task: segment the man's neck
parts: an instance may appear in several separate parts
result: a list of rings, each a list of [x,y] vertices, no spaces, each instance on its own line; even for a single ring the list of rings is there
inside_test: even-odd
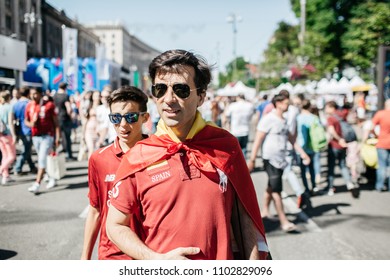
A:
[[[189,131],[185,132],[179,130],[173,129],[171,128],[172,131],[181,142],[184,142],[185,141]]]
[[[144,139],[143,135],[141,134],[139,137],[130,143],[128,143],[124,142],[119,139],[118,142],[121,149],[123,153],[125,153],[131,149],[137,142]]]

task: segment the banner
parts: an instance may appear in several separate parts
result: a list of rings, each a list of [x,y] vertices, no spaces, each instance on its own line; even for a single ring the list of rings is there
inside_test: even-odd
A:
[[[74,93],[78,87],[78,70],[77,47],[77,29],[67,28],[63,28],[63,64],[65,79],[68,85],[68,90],[70,94]]]
[[[101,90],[104,86],[105,85],[109,83],[110,75],[110,66],[109,64],[107,59],[106,61],[106,49],[104,45],[105,44],[97,44],[95,45],[96,53],[96,72],[98,84],[97,85],[99,90]]]

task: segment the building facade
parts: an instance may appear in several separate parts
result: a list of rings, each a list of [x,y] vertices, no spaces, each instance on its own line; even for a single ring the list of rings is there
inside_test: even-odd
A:
[[[105,50],[103,59],[110,60],[113,70],[111,72],[118,76],[115,86],[127,84],[135,85],[144,89],[150,85],[144,85],[148,70],[148,66],[151,61],[159,52],[129,33],[124,24],[119,22],[100,23],[86,26],[73,19],[69,18],[63,10],[59,11],[51,5],[46,0],[0,0],[0,34],[15,40],[26,42],[27,50],[27,60],[31,58],[62,58],[63,54],[63,47],[62,32],[63,28],[70,28],[77,29],[77,57],[82,58],[103,58],[97,54],[97,46],[104,46]],[[14,79],[16,85],[19,85],[21,72],[19,75],[15,69],[0,69],[0,78],[6,76],[7,79]]]
[[[100,22],[88,25],[86,27],[95,33],[100,39],[105,48],[105,54],[106,58],[115,62],[121,65],[121,76],[122,84],[131,84],[147,90],[148,86],[145,82],[148,74],[148,67],[152,59],[160,53],[159,51],[141,41],[133,35],[129,33],[123,22],[119,21],[114,21],[112,22]]]

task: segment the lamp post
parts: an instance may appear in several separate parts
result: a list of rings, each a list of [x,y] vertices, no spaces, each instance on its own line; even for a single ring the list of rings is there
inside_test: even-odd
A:
[[[24,14],[24,23],[29,24],[31,24],[30,25],[32,29],[34,28],[36,23],[40,25],[42,24],[42,20],[33,10],[32,12]]]
[[[241,22],[242,20],[241,16],[239,16],[234,13],[231,13],[226,19],[227,22],[232,24],[233,38],[233,59],[234,59],[233,63],[233,67],[232,80],[235,81],[236,81],[237,75],[237,50],[236,52],[237,44],[236,40],[237,34],[237,22]]]
[[[35,27],[42,25],[42,20],[40,16],[40,14],[35,12],[34,7],[31,7],[30,12],[28,12],[24,13],[24,23],[25,23],[27,27],[26,34],[26,42],[28,47],[31,51],[31,55],[35,55],[35,50],[41,48],[38,46],[40,39],[40,35],[35,36],[37,39],[35,43],[35,49],[31,44],[31,38],[30,38],[34,31]],[[38,32],[39,34],[39,30],[37,28]]]
[[[32,36],[37,38],[35,42],[34,41],[35,47],[32,43],[31,36],[33,33],[36,26],[38,26],[42,25],[42,20],[39,12],[35,13],[35,8],[31,6],[31,2],[27,2],[29,7],[30,8],[27,7],[26,11],[23,16],[23,21],[26,25],[26,37],[27,53],[27,57],[30,55],[36,55],[36,50],[39,50],[41,45],[40,31],[41,30],[37,29],[37,36]],[[18,88],[20,84],[23,76],[21,74],[18,70],[15,74],[15,84]],[[40,12],[40,6],[38,1],[38,6],[37,8]]]
[[[303,48],[305,43],[306,19],[306,0],[300,0],[301,14],[300,30],[299,39],[301,47],[302,48]]]

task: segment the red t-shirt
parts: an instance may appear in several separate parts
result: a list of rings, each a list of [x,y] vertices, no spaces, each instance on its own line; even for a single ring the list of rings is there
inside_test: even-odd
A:
[[[338,118],[334,116],[330,116],[327,120],[327,126],[333,126],[335,129],[336,133],[340,136],[342,136],[342,132],[340,123]],[[332,148],[339,149],[344,149],[338,142],[336,139],[332,138],[329,143],[329,144]]]
[[[193,165],[188,163],[188,158],[183,150],[176,153],[169,158],[148,167],[141,172],[136,173],[119,182],[113,189],[114,194],[110,204],[122,212],[130,214],[139,213],[142,220],[143,240],[148,247],[159,253],[165,253],[179,247],[199,247],[202,251],[196,255],[187,257],[193,259],[233,259],[230,235],[230,215],[233,203],[234,190],[232,185],[228,182],[227,189],[224,193],[219,186],[219,176],[217,171],[209,176],[202,174],[200,170]]]
[[[372,118],[373,127],[377,126],[378,124],[380,128],[380,132],[378,136],[378,142],[376,146],[378,148],[386,149],[390,149],[390,110],[380,110],[375,114],[373,120]]]
[[[35,126],[31,128],[32,136],[37,136],[46,135],[55,136],[55,125],[53,119],[54,116],[56,116],[55,110],[55,106],[53,102],[49,101],[46,102],[41,105],[35,102],[36,101],[32,101],[27,104],[25,113],[25,117],[28,121],[32,121],[38,115],[38,120]]]
[[[124,154],[120,147],[117,138],[112,144],[99,149],[92,154],[89,160],[88,173],[88,178],[89,192],[88,196],[90,201],[90,205],[98,209],[99,209],[101,217],[101,224],[100,239],[98,249],[98,259],[131,259],[119,249],[108,239],[105,226],[112,193],[111,191],[115,180],[115,174],[122,158]]]

